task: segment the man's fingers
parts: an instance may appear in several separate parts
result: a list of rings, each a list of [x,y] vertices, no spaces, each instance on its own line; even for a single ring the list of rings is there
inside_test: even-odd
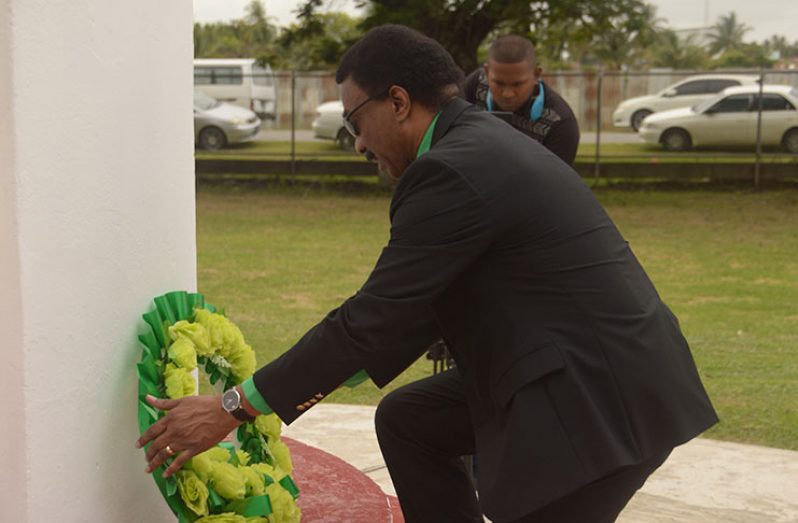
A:
[[[166,417],[160,419],[151,425],[145,433],[137,440],[136,447],[140,448],[144,446],[149,442],[163,433],[166,429]]]
[[[148,456],[148,463],[147,472],[152,472],[158,468],[171,458],[177,455],[179,451],[166,444],[164,438],[159,438],[149,447],[147,452]]]
[[[158,454],[162,452],[166,454],[166,457],[169,457],[169,451],[165,448],[171,443],[169,438],[165,432],[158,437],[153,442],[146,450],[146,458],[148,462],[152,462],[156,458]],[[174,452],[177,450],[171,447],[169,448]]]
[[[183,465],[183,464],[196,454],[193,450],[185,450],[177,455],[176,457],[165,471],[163,475],[164,478],[167,478],[180,469]]]
[[[150,395],[147,395],[146,398],[147,402],[152,406],[160,410],[170,410],[177,406],[181,401],[178,399],[160,399]]]

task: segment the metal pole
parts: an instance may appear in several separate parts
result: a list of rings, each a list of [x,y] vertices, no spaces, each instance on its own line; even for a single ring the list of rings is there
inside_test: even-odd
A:
[[[760,68],[759,84],[758,107],[756,138],[756,155],[754,177],[755,188],[759,190],[760,184],[760,167],[762,150],[761,137],[762,111],[763,97],[764,71],[764,67]]]
[[[594,186],[597,182],[600,175],[600,154],[601,132],[601,118],[602,96],[603,68],[600,67],[598,72],[597,87],[597,99],[596,122],[596,139],[595,152],[594,175]]]
[[[295,134],[296,132],[296,117],[295,113],[296,107],[296,71],[292,69],[291,72],[291,181],[293,184],[296,171],[296,152],[295,148],[296,138]]]

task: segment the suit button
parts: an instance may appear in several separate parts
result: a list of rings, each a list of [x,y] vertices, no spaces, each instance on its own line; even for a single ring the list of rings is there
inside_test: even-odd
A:
[[[320,400],[323,399],[324,395],[325,394],[319,393],[318,392],[315,396],[316,398]]]
[[[305,408],[308,408],[312,407],[312,403],[308,402],[306,402],[303,404]]]
[[[301,404],[296,406],[296,410],[301,411],[303,411],[307,408],[303,405]]]

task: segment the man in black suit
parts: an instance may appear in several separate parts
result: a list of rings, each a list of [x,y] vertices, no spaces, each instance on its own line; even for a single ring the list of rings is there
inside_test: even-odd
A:
[[[494,40],[489,49],[487,62],[468,76],[465,81],[463,92],[466,100],[490,112],[495,112],[522,133],[541,143],[568,164],[573,164],[579,144],[580,134],[576,118],[567,102],[549,85],[541,79],[542,69],[538,63],[534,47],[528,39],[518,35],[505,35]]]
[[[338,71],[347,128],[356,136],[356,148],[399,179],[390,208],[392,234],[364,287],[307,333],[292,349],[261,369],[241,387],[219,396],[150,401],[168,412],[138,442],[154,441],[147,451],[151,471],[176,453],[167,474],[218,440],[249,415],[273,410],[288,424],[361,369],[382,387],[421,355],[430,340],[443,335],[456,361],[456,368],[396,390],[381,401],[376,420],[378,438],[407,522],[481,522],[483,512],[495,522],[601,522],[614,520],[627,501],[676,446],[692,438],[717,421],[675,317],[665,306],[626,242],[578,175],[548,150],[456,96],[462,74],[441,45],[403,26],[382,26],[371,31],[344,55]],[[479,501],[459,456],[476,452],[479,457]]]

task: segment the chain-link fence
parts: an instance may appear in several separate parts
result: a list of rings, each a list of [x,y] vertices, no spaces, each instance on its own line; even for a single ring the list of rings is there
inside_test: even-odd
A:
[[[663,162],[678,164],[751,164],[757,182],[761,164],[789,164],[781,172],[798,171],[798,70],[752,70],[723,71],[571,72],[546,72],[543,80],[569,103],[578,121],[582,135],[577,164],[599,176],[611,164],[652,164]],[[269,80],[253,82],[273,85],[273,105],[261,101],[256,104],[244,96],[230,97],[216,95],[221,100],[245,106],[274,107],[272,114],[265,115],[254,142],[217,153],[248,159],[280,159],[290,162],[290,173],[296,172],[296,162],[323,159],[355,159],[351,139],[343,128],[338,88],[332,72],[309,72],[277,71],[269,74]],[[695,130],[677,118],[643,127],[648,115],[684,106],[697,108]],[[737,113],[731,117],[723,114],[723,107],[707,110],[706,104],[725,88],[737,85],[750,88],[739,96],[745,102],[727,103],[727,109]],[[231,76],[219,75],[221,84],[246,83],[247,74]],[[215,80],[203,76],[199,91]],[[773,85],[791,86],[792,90],[772,90]],[[670,131],[668,125],[683,132]]]

